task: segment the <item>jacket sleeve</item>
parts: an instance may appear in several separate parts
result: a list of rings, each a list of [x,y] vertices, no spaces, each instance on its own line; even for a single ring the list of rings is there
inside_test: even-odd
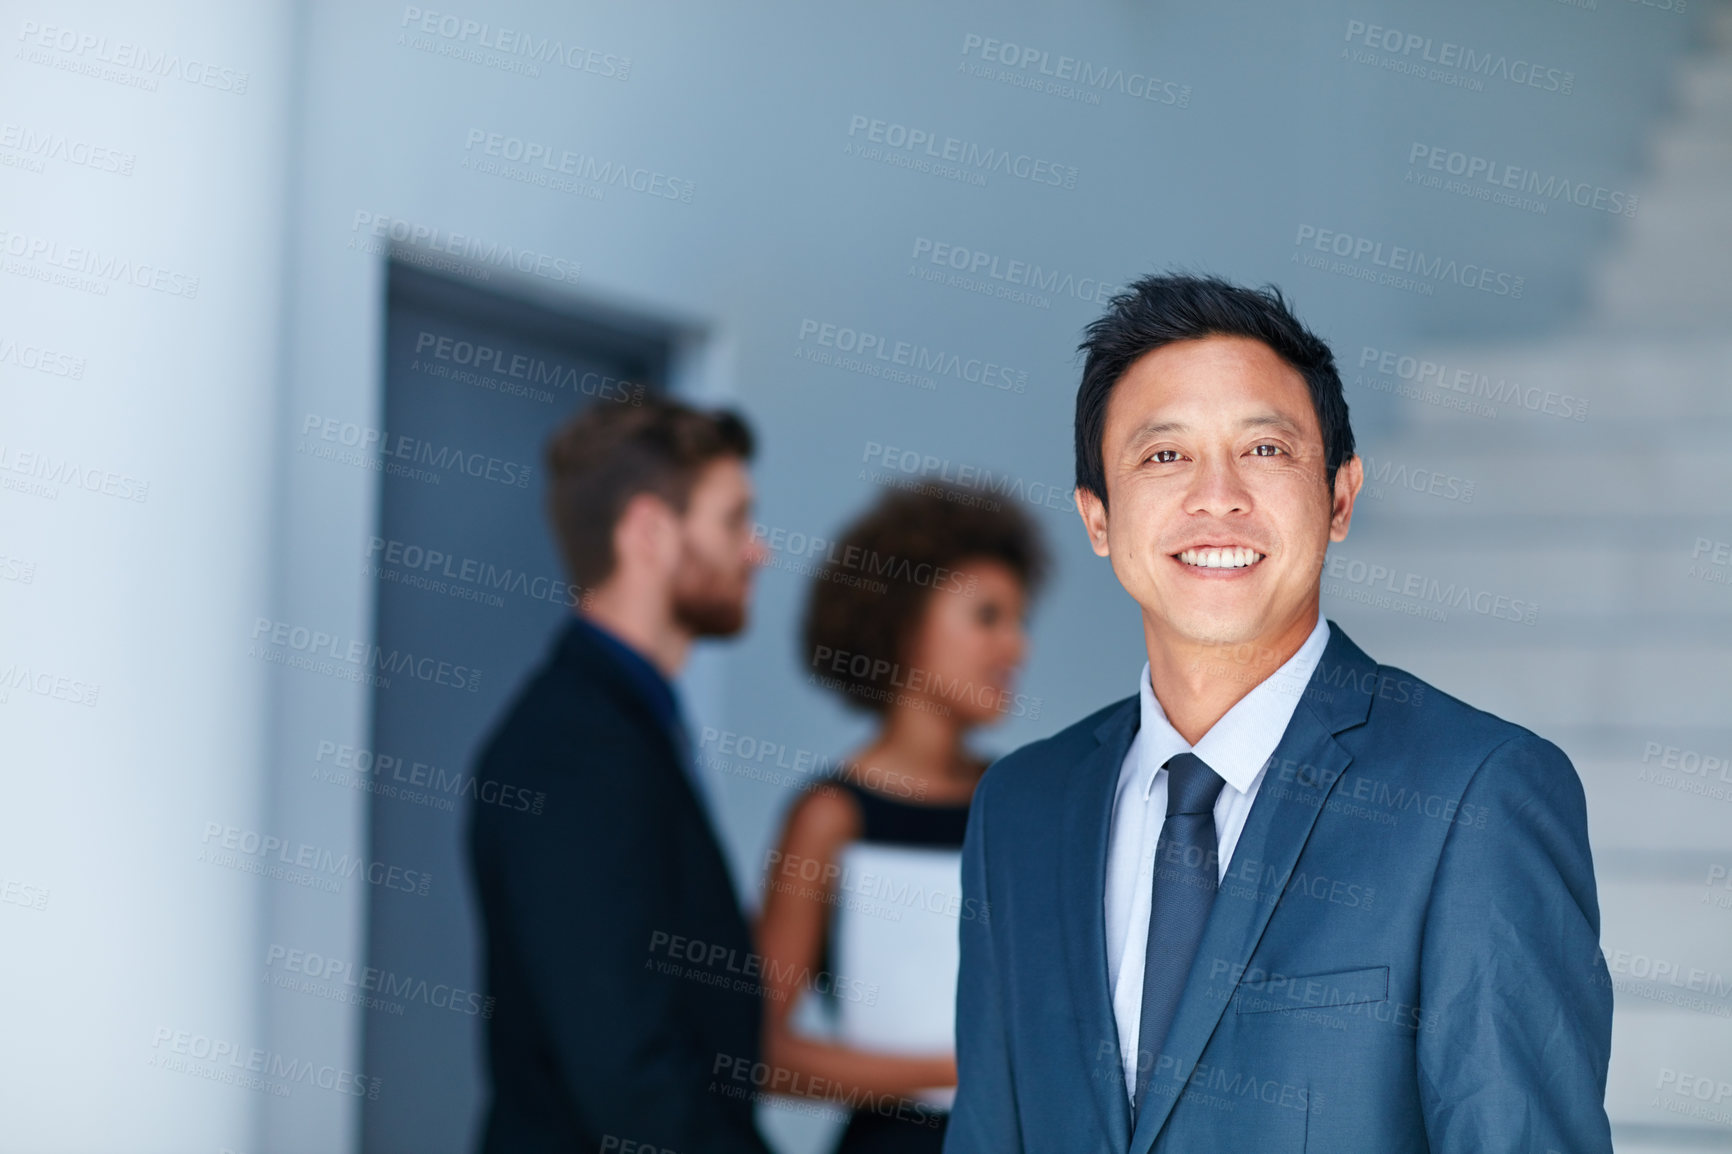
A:
[[[944,1154],[1022,1154],[1024,1147],[1020,1131],[1008,1031],[1008,1016],[999,976],[1001,959],[995,942],[1003,911],[992,906],[987,865],[989,771],[978,787],[969,813],[962,858],[963,909],[975,911],[976,916],[960,920],[960,958],[956,1018],[958,1087],[945,1137]]]
[[[1612,991],[1599,944],[1599,915],[1582,786],[1568,758],[1555,745],[1525,731],[1496,747],[1479,767],[1463,793],[1458,814],[1477,806],[1485,819],[1453,823],[1439,860],[1425,922],[1420,973],[1418,1062],[1429,1148],[1437,1154],[1544,1153],[1612,1154],[1604,1101],[1611,1042]]]
[[[590,1132],[686,1154],[769,1154],[759,1135],[723,1095],[729,1090],[753,1092],[753,1083],[727,1077],[736,1062],[755,1063],[757,1054],[725,1055],[705,1051],[682,1015],[682,996],[738,998],[745,994],[703,987],[655,971],[652,934],[685,934],[671,910],[681,884],[668,844],[667,800],[656,797],[644,764],[666,756],[623,730],[598,725],[585,730],[582,751],[570,753],[594,769],[575,787],[550,792],[542,815],[504,814],[488,846],[499,910],[489,912],[521,965],[525,989],[513,993],[529,1001],[551,1042],[550,1060]],[[507,754],[487,770],[504,780],[547,779],[537,768],[513,767]],[[552,749],[519,750],[531,760],[556,755]]]

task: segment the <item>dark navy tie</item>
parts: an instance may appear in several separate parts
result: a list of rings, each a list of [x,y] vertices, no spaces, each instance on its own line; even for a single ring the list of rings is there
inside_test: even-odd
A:
[[[1213,809],[1225,781],[1193,753],[1179,753],[1163,764],[1168,773],[1166,815],[1156,847],[1138,1040],[1137,1069],[1133,1107],[1140,1113],[1150,1080],[1160,1056],[1215,897],[1219,878],[1218,848]]]

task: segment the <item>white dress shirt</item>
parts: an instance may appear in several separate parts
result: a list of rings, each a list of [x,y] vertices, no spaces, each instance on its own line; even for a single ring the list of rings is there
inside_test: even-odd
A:
[[[1143,666],[1139,682],[1141,725],[1122,763],[1110,827],[1104,899],[1107,958],[1127,1095],[1134,1098],[1146,948],[1151,903],[1153,860],[1165,818],[1168,772],[1160,767],[1177,753],[1193,752],[1226,782],[1213,809],[1219,852],[1219,877],[1224,877],[1264,775],[1265,765],[1284,733],[1328,641],[1329,627],[1320,613],[1312,632],[1289,660],[1240,699],[1193,747],[1171,726],[1151,687],[1149,664]],[[1186,975],[1178,972],[1171,980],[1183,982]]]

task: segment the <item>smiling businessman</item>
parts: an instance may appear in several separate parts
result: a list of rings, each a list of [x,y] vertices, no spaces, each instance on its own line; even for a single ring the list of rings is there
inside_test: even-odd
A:
[[[1331,351],[1290,313],[1278,290],[1252,291],[1211,277],[1155,276],[1132,284],[1089,329],[1076,409],[1076,504],[1092,545],[1140,608],[1147,658],[1133,695],[1000,760],[985,774],[971,809],[963,862],[964,895],[993,916],[962,923],[957,1012],[958,1086],[946,1154],[1284,1151],[1610,1154],[1605,1098],[1613,996],[1602,956],[1583,790],[1569,759],[1552,743],[1372,659],[1320,613],[1320,578],[1328,544],[1346,539],[1363,477]]]

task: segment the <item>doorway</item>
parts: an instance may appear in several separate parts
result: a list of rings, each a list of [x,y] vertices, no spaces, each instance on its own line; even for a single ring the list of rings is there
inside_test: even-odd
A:
[[[559,563],[545,520],[542,445],[555,427],[588,404],[630,404],[665,388],[678,339],[674,328],[598,309],[568,311],[482,283],[437,276],[393,259],[388,270],[379,517],[363,561],[376,595],[375,636],[384,675],[372,691],[371,741],[364,766],[370,792],[370,860],[416,873],[413,884],[370,885],[366,956],[377,985],[363,1011],[363,1068],[383,1092],[364,1103],[362,1149],[370,1154],[464,1154],[473,1149],[485,1091],[483,1027],[490,1008],[480,975],[479,927],[463,845],[466,805],[479,804],[472,774],[477,750],[527,674],[539,663],[576,600]]]

